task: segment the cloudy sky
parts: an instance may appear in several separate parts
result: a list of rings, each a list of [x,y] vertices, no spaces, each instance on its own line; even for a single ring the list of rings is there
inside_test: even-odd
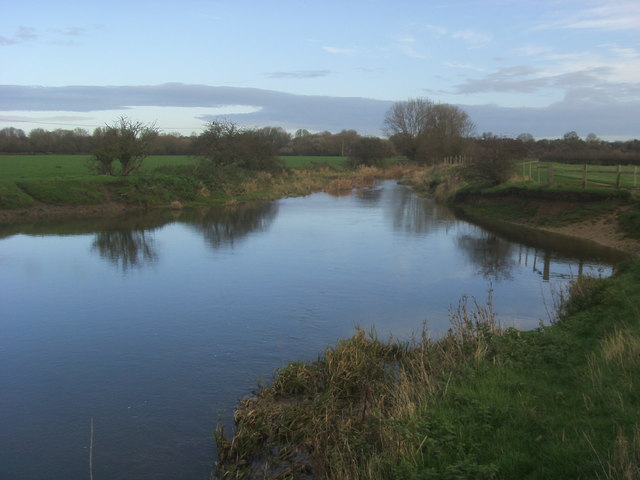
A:
[[[466,109],[480,132],[514,136],[527,131],[538,137],[555,137],[573,129],[583,136],[593,132],[603,138],[640,138],[640,2],[636,0],[324,0],[184,0],[180,1],[114,0],[109,2],[22,0],[4,8],[0,21],[0,127],[13,126],[26,130],[82,127],[90,131],[124,114],[136,120],[153,121],[164,131],[188,134],[201,131],[206,121],[221,115],[247,126],[279,125],[287,129],[331,130],[355,129],[364,134],[380,135],[384,115],[392,103],[420,96]]]

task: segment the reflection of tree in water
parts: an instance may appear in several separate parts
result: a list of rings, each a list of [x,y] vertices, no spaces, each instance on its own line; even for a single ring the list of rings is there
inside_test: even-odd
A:
[[[208,209],[188,219],[184,218],[179,219],[202,234],[209,245],[216,249],[229,246],[233,247],[236,242],[253,232],[262,232],[267,230],[277,215],[278,209],[277,202],[261,202],[253,204],[248,204],[236,207],[221,207]]]
[[[97,250],[101,256],[118,266],[125,272],[133,268],[138,268],[150,263],[157,261],[158,256],[154,248],[154,241],[153,237],[148,230],[113,229],[96,233],[91,249]]]
[[[372,188],[364,188],[356,189],[353,193],[359,204],[366,207],[376,207],[378,204],[382,196],[383,190],[382,188],[374,187]]]
[[[387,211],[387,215],[391,216],[394,230],[415,234],[422,234],[434,231],[443,226],[450,225],[456,221],[456,218],[450,209],[437,205],[434,201],[426,199],[417,195],[408,188],[395,188],[391,190],[392,194],[391,200]]]
[[[514,249],[515,245],[502,239],[493,233],[482,231],[479,236],[474,236],[466,234],[460,235],[456,240],[458,246],[467,256],[470,262],[478,268],[480,273],[486,278],[490,278],[496,281],[507,280],[512,278],[512,269],[516,264],[514,257]]]

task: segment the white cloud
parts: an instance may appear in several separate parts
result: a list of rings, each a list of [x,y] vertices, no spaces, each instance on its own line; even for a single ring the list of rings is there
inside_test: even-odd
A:
[[[488,43],[492,40],[492,35],[484,33],[469,29],[454,31],[451,35],[452,38],[457,39],[463,40],[469,44],[473,47],[479,47],[483,46]]]
[[[356,54],[357,52],[357,48],[353,47],[341,47],[325,46],[321,48],[328,53],[335,54],[352,56]]]
[[[314,78],[323,77],[331,74],[332,72],[329,70],[298,70],[296,71],[280,71],[268,73],[267,76],[269,78],[297,78],[301,79],[306,78]]]
[[[587,9],[571,14],[567,14],[567,12],[557,12],[556,16],[562,19],[537,26],[541,29],[553,29],[557,28],[568,29],[598,30],[605,31],[634,30],[640,30],[640,5],[637,1],[619,0],[601,0],[599,6]]]
[[[405,55],[413,58],[420,59],[425,59],[429,57],[429,56],[418,51],[416,47],[417,41],[414,37],[405,35],[400,37],[396,38],[395,47],[399,50]]]

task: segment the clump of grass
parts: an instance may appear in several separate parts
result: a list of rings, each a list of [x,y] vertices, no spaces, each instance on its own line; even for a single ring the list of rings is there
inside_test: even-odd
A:
[[[446,391],[446,378],[463,365],[485,358],[491,350],[486,344],[493,335],[501,333],[491,307],[484,308],[465,296],[456,310],[452,310],[452,329],[442,340],[432,342],[425,329],[419,337],[408,342],[380,341],[374,333],[367,333],[358,329],[354,335],[328,348],[313,362],[294,362],[277,371],[270,386],[264,387],[254,396],[243,400],[235,413],[236,432],[229,440],[220,427],[215,434],[219,453],[217,476],[224,479],[239,478],[299,478],[312,473],[314,479],[330,479],[389,478],[394,467],[402,459],[411,458],[417,454],[415,445],[407,441],[407,426],[435,398]]]
[[[441,338],[433,341],[425,328],[411,341],[380,341],[374,334],[360,331],[324,351],[316,361],[290,363],[275,374],[272,383],[242,402],[235,415],[236,431],[230,439],[218,428],[218,478],[406,479],[585,478],[620,479],[638,478],[640,451],[640,415],[638,411],[640,375],[640,261],[621,266],[613,278],[581,278],[572,285],[558,306],[557,321],[528,332],[502,328],[496,319],[490,295],[485,305],[465,296],[450,313],[451,329]]]

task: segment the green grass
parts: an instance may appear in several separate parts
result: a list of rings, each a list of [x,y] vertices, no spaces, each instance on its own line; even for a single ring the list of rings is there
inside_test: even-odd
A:
[[[304,195],[327,188],[331,191],[343,190],[370,184],[389,175],[400,176],[404,165],[391,165],[386,170],[374,169],[344,169],[345,157],[282,157],[288,169],[277,172],[251,171],[232,166],[226,167],[211,167],[197,166],[197,160],[188,156],[152,156],[146,159],[141,170],[126,177],[112,176],[100,176],[90,173],[87,164],[90,157],[79,155],[26,155],[22,156],[0,156],[0,209],[19,209],[31,207],[37,202],[53,205],[83,205],[98,204],[109,201],[143,206],[166,205],[175,201],[194,204],[251,200],[269,200],[282,197]]]
[[[327,167],[341,169],[345,167],[347,161],[347,157],[325,156],[282,156],[281,159],[283,160],[285,167],[292,168]]]
[[[417,480],[422,479],[533,479],[566,478],[635,479],[640,477],[640,261],[621,266],[617,275],[607,279],[579,278],[568,292],[558,296],[557,317],[552,325],[525,332],[496,325],[490,299],[484,307],[465,297],[451,314],[452,328],[447,336],[434,342],[424,334],[412,342],[382,341],[361,331],[324,351],[314,362],[294,362],[277,371],[270,385],[261,387],[255,396],[242,401],[235,415],[237,429],[231,440],[218,428],[218,478],[241,479],[250,471],[283,472],[282,479],[311,473],[313,478]]]
[[[54,179],[20,180],[14,184],[25,194],[38,201],[49,204],[56,205],[72,205],[95,204],[103,203],[106,199],[105,192],[102,187],[111,180],[103,177],[85,178],[76,178],[68,177],[64,182]]]
[[[583,180],[582,165],[565,164],[554,162],[541,162],[537,165],[540,169],[540,181],[543,185],[548,181],[547,170],[546,166],[553,165],[554,175],[554,183],[573,185],[582,185]],[[617,166],[593,165],[588,165],[588,186],[592,186],[615,187],[617,179]],[[637,166],[623,165],[621,169],[620,187],[625,188],[631,188],[640,187],[640,173]],[[538,175],[535,170],[535,165],[532,174],[534,180],[538,181]]]
[[[93,176],[88,167],[88,163],[91,158],[91,155],[1,155],[0,160],[0,181],[27,179],[46,179],[85,176]],[[188,156],[177,156],[168,155],[164,156],[151,156],[144,160],[141,172],[148,173],[159,167],[166,166],[190,165],[195,163],[195,159]]]

